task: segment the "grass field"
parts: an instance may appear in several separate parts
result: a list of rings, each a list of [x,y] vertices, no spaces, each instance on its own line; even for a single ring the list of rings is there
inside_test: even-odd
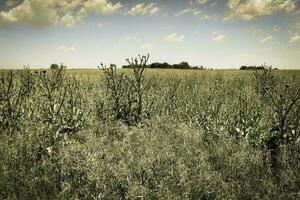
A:
[[[269,69],[258,71],[220,70],[174,70],[144,69],[139,65],[133,65],[133,69],[84,69],[76,70],[54,69],[45,71],[25,69],[11,72],[7,70],[0,71],[0,158],[1,162],[0,179],[0,199],[300,199],[300,126],[300,70],[276,71]]]

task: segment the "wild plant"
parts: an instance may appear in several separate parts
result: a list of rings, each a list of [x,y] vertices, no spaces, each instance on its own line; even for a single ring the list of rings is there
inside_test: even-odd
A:
[[[264,141],[266,149],[270,152],[271,160],[271,167],[276,175],[280,166],[279,155],[281,147],[288,145],[294,145],[297,140],[299,140],[300,107],[300,89],[295,82],[283,82],[279,80],[275,81],[276,80],[271,68],[267,68],[261,72],[255,72],[256,87],[262,96],[263,100],[268,104],[272,112],[268,113],[272,121],[270,125],[269,132],[265,137]]]
[[[210,139],[214,140],[220,137],[219,132],[220,127],[225,129],[226,119],[224,114],[224,108],[226,101],[226,90],[224,82],[219,75],[215,81],[201,91],[202,96],[199,100],[200,111],[197,113],[196,124],[201,127],[205,131],[205,135],[204,139],[208,141]]]
[[[256,146],[260,146],[260,134],[263,130],[262,122],[263,118],[262,105],[259,104],[259,101],[255,100],[255,95],[248,93],[249,94],[244,93],[240,93],[236,101],[233,105],[232,111],[230,111],[228,116],[230,120],[229,128],[228,132],[235,135],[236,138],[244,138],[248,140],[252,145]]]
[[[74,78],[69,78],[65,76],[65,66],[62,65],[58,68],[52,69],[49,71],[44,70],[38,73],[38,89],[41,96],[40,100],[40,111],[39,120],[46,123],[56,130],[58,134],[66,135],[71,135],[75,134],[83,127],[85,115],[87,114],[87,109],[85,108],[85,104],[82,93],[81,94],[80,83]]]
[[[168,83],[167,89],[164,100],[165,113],[171,117],[175,117],[176,119],[178,118],[179,104],[178,106],[179,97],[179,93],[180,85],[181,85],[180,81],[172,80]]]
[[[114,119],[123,121],[128,124],[136,123],[141,121],[144,110],[143,106],[145,101],[144,96],[146,88],[145,85],[144,73],[148,59],[149,59],[149,55],[145,56],[140,56],[139,54],[139,58],[134,58],[126,60],[129,64],[133,74],[129,76],[122,73],[118,73],[116,65],[111,64],[110,67],[106,67],[102,63],[100,69],[102,69],[104,74],[107,92],[109,96],[112,115]]]
[[[103,71],[105,79],[106,89],[107,94],[108,92],[110,102],[109,104],[112,115],[114,119],[128,121],[131,116],[130,115],[132,111],[132,105],[133,104],[132,93],[133,87],[129,84],[127,76],[123,73],[118,74],[116,65],[111,64],[110,67],[107,67],[102,64],[101,63],[101,68]]]
[[[60,69],[43,70],[38,73],[37,74],[37,80],[38,78],[37,86],[39,93],[41,97],[37,100],[41,100],[39,106],[41,107],[37,110],[40,110],[40,114],[38,116],[39,120],[45,123],[54,124],[55,118],[56,113],[59,113],[61,108],[64,103],[65,98],[66,94],[66,90],[61,90],[63,84],[64,78],[64,66],[60,66]]]
[[[272,66],[269,66],[263,65],[263,70],[258,70],[254,71],[254,84],[256,92],[261,95],[264,101],[266,97],[268,92],[271,90],[273,90],[276,86],[278,82],[277,78],[276,77],[273,72]]]
[[[89,112],[87,106],[86,108],[85,95],[83,92],[80,87],[81,87],[80,83],[74,78],[70,78],[65,81],[64,88],[64,95],[60,105],[59,106],[56,110],[57,111],[56,116],[57,114],[59,129],[58,127],[58,132],[62,134],[73,135],[79,132],[85,125],[86,118],[88,117]]]
[[[300,88],[298,88],[294,85],[286,84],[283,89],[275,89],[273,93],[267,93],[272,103],[271,104],[274,111],[274,115],[272,117],[272,126],[268,135],[265,140],[267,149],[270,151],[271,157],[271,166],[276,172],[278,168],[280,168],[279,158],[278,158],[280,151],[281,147],[288,145],[293,146],[298,139],[299,141],[300,132],[299,134],[300,112]]]
[[[11,71],[4,73],[0,79],[0,130],[3,132],[7,132],[10,134],[19,129],[19,127],[22,121],[21,117],[23,116],[26,111],[24,107],[25,103],[33,89],[34,85],[34,79],[32,74],[29,69],[30,68],[25,67],[20,73],[18,73]]]

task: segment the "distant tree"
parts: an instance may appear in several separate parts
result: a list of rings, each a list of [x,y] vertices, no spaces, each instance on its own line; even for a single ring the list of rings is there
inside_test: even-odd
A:
[[[59,65],[57,64],[51,64],[50,68],[53,69],[58,69],[59,67]]]
[[[241,65],[240,70],[263,70],[267,67],[264,65],[258,66],[254,65],[256,66],[242,66]]]
[[[178,64],[180,69],[187,69],[191,68],[188,63],[189,62],[182,62]]]
[[[204,69],[202,65],[200,68],[197,66],[194,67],[189,65],[188,62],[182,62],[178,64],[176,64],[170,65],[169,63],[165,62],[162,63],[157,62],[153,63],[149,65],[145,66],[145,68],[160,69]],[[131,68],[131,66],[129,65],[123,65],[122,68]]]

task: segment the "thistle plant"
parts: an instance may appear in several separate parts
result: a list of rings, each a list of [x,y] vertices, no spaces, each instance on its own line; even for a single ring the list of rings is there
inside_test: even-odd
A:
[[[280,80],[276,79],[274,75],[271,67],[268,68],[266,68],[261,72],[256,72],[254,76],[256,83],[256,90],[261,96],[263,101],[270,107],[272,112],[270,117],[272,121],[270,126],[269,131],[264,140],[266,148],[270,152],[271,162],[271,167],[276,175],[280,166],[279,155],[281,147],[288,145],[293,145],[299,138],[300,104],[300,89],[294,81],[288,83]]]
[[[149,59],[149,55],[145,56],[140,56],[140,54],[138,58],[125,59],[129,64],[132,71],[132,75],[126,75],[123,73],[118,73],[116,65],[112,64],[108,67],[104,66],[103,64],[98,68],[102,69],[104,74],[107,92],[111,101],[110,106],[112,113],[113,118],[117,120],[121,120],[127,124],[132,124],[140,122],[144,113],[144,107],[143,109],[144,101],[144,96],[146,88],[145,85],[144,73],[148,59]]]
[[[15,130],[18,130],[22,122],[22,117],[26,110],[24,107],[27,99],[29,98],[29,94],[32,92],[34,85],[34,81],[33,76],[28,67],[24,67],[24,69],[19,73],[11,71],[2,74],[0,78],[0,130],[3,132],[7,132],[11,135]]]

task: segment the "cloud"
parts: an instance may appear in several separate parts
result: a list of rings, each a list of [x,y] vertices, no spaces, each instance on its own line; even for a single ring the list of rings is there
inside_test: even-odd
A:
[[[59,46],[57,46],[56,49],[60,51],[67,52],[77,52],[77,48],[73,46],[61,45]]]
[[[196,3],[202,4],[206,4],[209,0],[195,0]]]
[[[273,37],[271,35],[266,37],[265,36],[262,40],[261,38],[261,43],[266,43],[272,41]]]
[[[215,1],[211,3],[210,6],[210,7],[214,7],[218,5],[219,2],[217,1]]]
[[[214,31],[212,40],[215,42],[219,43],[224,42],[225,38],[225,35],[223,34],[218,34],[216,31],[215,33]]]
[[[174,34],[171,34],[165,37],[166,42],[167,41],[174,42],[180,43],[178,42],[184,42],[182,41],[186,38],[185,37],[184,35],[177,35],[177,33],[172,33]]]
[[[208,15],[203,13],[202,10],[198,9],[186,8],[188,9],[184,9],[179,11],[175,13],[175,16],[178,17],[189,13],[195,16],[200,18],[202,20],[215,20],[215,21],[217,20],[217,16],[215,15]]]
[[[257,24],[253,24],[255,25],[246,26],[248,27],[244,28],[244,31],[251,34],[260,36],[271,35],[276,32],[279,32],[281,30],[281,26],[280,26],[276,24],[271,27],[267,27]]]
[[[141,49],[144,50],[149,50],[153,48],[153,45],[150,43],[145,43],[142,47],[141,45]]]
[[[21,23],[29,26],[35,28],[43,28],[56,24],[57,22],[58,15],[57,10],[53,9],[53,8],[49,2],[41,0],[42,1],[25,0],[23,3],[13,8],[6,12],[1,10],[0,15],[0,26],[5,28],[9,28],[13,23]]]
[[[18,4],[18,1],[16,0],[6,0],[6,3],[5,1],[6,6],[11,7],[12,7]]]
[[[128,11],[128,14],[131,15],[135,16],[136,15],[145,15],[147,14],[152,15],[157,13],[160,9],[156,4],[152,3],[148,5],[146,5],[143,3],[139,3],[137,4]]]
[[[74,26],[77,20],[76,19],[73,15],[68,13],[68,14],[65,15],[61,18],[60,23],[62,25],[67,27],[71,27]]]
[[[290,37],[289,42],[291,44],[293,44],[300,43],[300,33],[298,34],[296,34]]]
[[[289,31],[290,38],[289,41],[290,44],[299,43],[300,29],[300,9],[299,9],[293,14],[293,18],[294,17],[291,25]]]
[[[110,2],[107,0],[90,0],[88,1],[84,1],[78,14],[80,15],[78,16],[87,16],[91,14],[106,15],[112,14],[118,11],[123,7],[121,3],[118,3],[120,2],[114,4]]]
[[[272,32],[276,32],[280,31],[281,27],[277,25],[273,25],[272,30]]]
[[[9,12],[5,12],[1,11],[0,14],[0,27],[7,29],[9,28],[11,24],[17,21],[17,19],[13,14]]]
[[[188,9],[181,10],[176,13],[175,14],[176,17],[178,17],[191,12],[192,13],[194,14],[194,10],[190,8],[186,8]],[[201,11],[199,10],[199,12],[203,12]]]
[[[105,24],[101,22],[98,22],[97,24],[97,28],[98,26],[99,28],[104,26]]]
[[[125,38],[127,41],[137,41],[139,38],[141,34],[138,32],[137,31],[134,35],[128,36]]]
[[[112,4],[109,0],[91,0],[87,1],[83,0],[67,0],[63,1],[59,0],[25,0],[16,6],[9,9],[9,10],[0,12],[0,28],[8,29],[12,25],[17,23],[25,25],[33,28],[40,29],[46,28],[50,26],[57,25],[61,25],[69,27],[72,26],[83,17],[93,14],[105,15],[115,13],[123,6],[119,3]]]
[[[228,8],[230,13],[229,16],[226,16],[223,21],[228,21],[236,19],[240,19],[248,21],[251,20],[264,16],[272,15],[272,14],[280,12],[289,13],[291,13],[296,9],[295,0],[228,0],[227,5]]]

